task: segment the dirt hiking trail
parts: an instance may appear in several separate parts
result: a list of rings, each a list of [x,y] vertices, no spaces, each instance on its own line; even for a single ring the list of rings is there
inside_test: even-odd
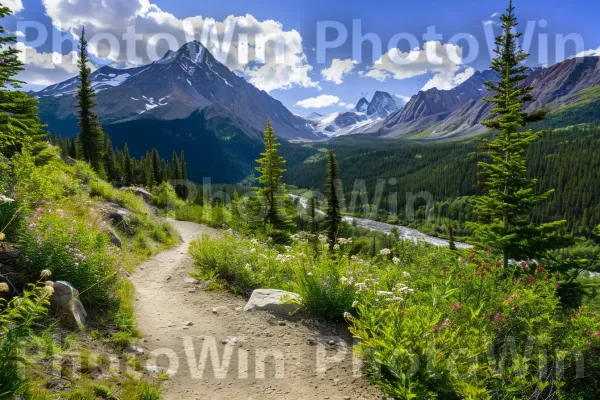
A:
[[[136,288],[136,316],[143,338],[140,344],[151,356],[145,363],[147,370],[166,371],[171,377],[164,385],[163,398],[167,400],[212,399],[244,400],[289,399],[297,400],[312,399],[381,399],[382,395],[361,376],[351,351],[352,339],[342,326],[326,326],[314,321],[283,320],[267,313],[244,312],[245,299],[231,294],[204,290],[200,282],[190,282],[189,277],[195,264],[188,251],[190,241],[202,235],[219,235],[219,231],[189,222],[170,221],[182,236],[182,244],[143,263],[132,278]]]

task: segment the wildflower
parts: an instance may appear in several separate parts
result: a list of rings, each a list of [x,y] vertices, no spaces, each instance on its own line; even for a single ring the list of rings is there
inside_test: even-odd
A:
[[[394,293],[393,292],[383,291],[377,291],[378,296],[379,295],[392,296]]]
[[[4,293],[9,291],[9,287],[7,283],[2,282],[1,284],[0,282],[0,293]]]
[[[115,296],[114,292],[113,294],[112,292],[109,296],[109,299],[113,299]]]
[[[392,260],[393,264],[398,265],[399,265],[401,261],[398,257],[394,257]]]
[[[358,301],[355,300],[352,304],[352,308],[356,308],[358,305]]]
[[[451,327],[452,325],[451,321],[448,319],[447,319],[443,322],[442,327],[447,328]]]
[[[543,266],[539,266],[537,269],[538,272],[542,272],[546,270],[545,269]]]
[[[246,269],[251,270],[252,268],[251,264],[247,263],[245,266]]]
[[[340,245],[339,244],[335,244],[337,245],[334,245],[333,249],[335,250],[339,250],[340,249]]]
[[[410,278],[411,276],[409,272],[404,271],[402,274],[403,274],[404,278]]]
[[[6,235],[2,232],[0,232],[0,241],[3,241],[6,237]]]
[[[343,245],[349,244],[352,243],[352,238],[338,238],[337,241],[338,244]]]
[[[312,272],[308,272],[307,275],[309,276],[313,276],[313,273]]]
[[[52,286],[44,286],[43,290],[44,292],[42,297],[46,298],[47,297],[51,297],[54,293],[54,287]]]
[[[52,274],[51,270],[45,269],[43,270],[42,270],[40,274],[42,279],[46,279],[50,277]]]
[[[596,317],[599,315],[595,312],[590,315],[595,318]]]
[[[460,311],[462,306],[460,302],[457,302],[452,305],[452,311],[456,312]]]
[[[499,313],[497,313],[494,318],[494,322],[499,322],[500,318],[501,318],[501,314]]]
[[[383,248],[385,249],[380,250],[380,255],[385,256],[387,256],[391,254],[391,250],[387,248]]]
[[[255,253],[256,252],[256,248],[251,248],[250,251],[250,253]]]
[[[345,276],[340,279],[341,283],[345,285],[348,284],[348,280],[349,282],[348,278],[346,278]]]
[[[348,312],[344,312],[343,317],[344,315],[344,319],[348,319],[352,318],[352,315]]]

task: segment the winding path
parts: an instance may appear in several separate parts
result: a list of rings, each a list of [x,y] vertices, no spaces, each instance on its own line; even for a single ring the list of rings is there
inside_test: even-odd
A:
[[[132,278],[136,288],[136,313],[138,324],[143,336],[141,346],[153,356],[146,361],[146,368],[151,371],[163,371],[171,375],[165,386],[164,399],[188,400],[193,399],[263,400],[270,399],[381,399],[382,395],[373,387],[368,385],[358,371],[358,361],[353,359],[351,348],[351,338],[344,327],[319,324],[313,321],[284,321],[264,313],[247,313],[243,311],[244,299],[228,293],[204,290],[199,282],[190,282],[189,276],[195,265],[188,251],[190,241],[201,235],[219,235],[218,231],[189,222],[170,221],[182,235],[182,244],[143,263]]]

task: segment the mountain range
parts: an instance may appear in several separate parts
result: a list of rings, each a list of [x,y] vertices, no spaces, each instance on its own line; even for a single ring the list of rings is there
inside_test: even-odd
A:
[[[417,93],[401,108],[389,93],[377,91],[370,101],[361,97],[353,110],[325,115],[314,113],[305,118],[293,114],[279,101],[257,88],[216,60],[201,43],[195,41],[186,44],[176,52],[170,51],[161,59],[148,65],[126,69],[117,69],[105,65],[90,76],[96,92],[96,111],[115,145],[122,147],[127,142],[134,155],[139,156],[152,147],[157,147],[162,154],[168,154],[173,150],[184,149],[193,153],[188,162],[193,180],[214,175],[215,167],[224,182],[242,179],[251,172],[267,118],[271,119],[276,135],[291,142],[321,142],[337,137],[360,134],[391,138],[426,139],[444,140],[481,134],[487,130],[480,123],[489,117],[493,105],[483,100],[490,95],[484,82],[499,80],[498,74],[490,70],[478,71],[463,83],[450,90],[431,89]],[[551,120],[562,126],[600,118],[594,107],[600,100],[600,57],[571,58],[547,68],[530,68],[524,84],[533,86],[534,103],[527,105],[529,110],[545,108],[553,115],[563,110],[571,111],[567,116],[562,114]],[[46,88],[34,94],[39,100],[40,117],[51,133],[74,137],[78,131],[75,109],[78,76]]]

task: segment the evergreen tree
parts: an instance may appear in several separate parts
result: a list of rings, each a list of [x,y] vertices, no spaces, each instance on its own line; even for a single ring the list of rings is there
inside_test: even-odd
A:
[[[275,227],[281,223],[280,206],[281,200],[285,201],[285,192],[282,181],[284,170],[285,161],[278,151],[279,143],[269,120],[267,120],[267,125],[264,134],[264,139],[265,151],[261,154],[262,158],[256,160],[259,165],[256,169],[260,174],[258,181],[263,186],[258,189],[259,196],[265,199],[267,204],[267,208],[264,219],[264,228],[268,223]]]
[[[518,48],[517,40],[522,34],[516,32],[517,22],[511,0],[509,7],[502,17],[503,34],[496,39],[497,56],[492,63],[492,69],[499,73],[502,79],[498,83],[486,82],[487,87],[494,96],[485,100],[497,105],[493,110],[493,119],[483,122],[486,126],[498,131],[497,135],[482,146],[490,160],[478,163],[480,171],[479,176],[480,182],[486,193],[475,200],[475,207],[479,222],[473,226],[476,236],[482,245],[498,250],[503,254],[505,268],[511,258],[520,260],[536,258],[558,245],[561,239],[557,233],[565,221],[535,226],[531,222],[532,207],[548,198],[553,190],[537,195],[534,190],[538,179],[528,177],[525,153],[531,143],[539,139],[543,134],[522,130],[526,123],[542,119],[546,113],[542,111],[530,114],[523,111],[525,103],[533,101],[531,93],[532,88],[522,85],[522,81],[526,79],[524,62],[528,55]]]
[[[177,180],[177,179],[181,179],[181,170],[180,166],[179,159],[176,152],[174,151],[173,150],[171,165],[172,170],[171,174],[171,178]]]
[[[162,183],[163,179],[162,178],[160,158],[158,151],[155,147],[152,150],[152,165],[153,175],[156,183]]]
[[[123,184],[126,186],[134,185],[135,181],[134,170],[133,165],[127,144],[126,143],[123,150],[124,156],[123,154],[124,164],[124,180]]]
[[[451,223],[450,222],[447,226],[449,239],[449,249],[452,250],[457,250],[456,244],[455,242],[454,229]]]
[[[104,144],[104,149],[103,153],[104,157],[104,167],[108,180],[114,182],[119,179],[116,162],[115,159],[115,155],[111,140],[108,135],[105,135]]]
[[[325,185],[326,207],[326,215],[324,223],[326,228],[330,249],[333,250],[338,234],[342,219],[340,201],[341,183],[340,178],[340,174],[333,150],[329,150],[328,154],[327,169],[327,173]]]
[[[180,162],[181,179],[186,180],[187,180],[187,169],[184,152],[182,149],[181,153]]]
[[[46,162],[51,157],[47,144],[49,138],[39,120],[37,106],[37,100],[23,92],[17,90],[24,82],[18,80],[14,77],[24,69],[23,64],[19,58],[20,51],[13,46],[17,39],[12,36],[2,36],[5,32],[4,28],[0,26],[0,153],[8,158],[25,150],[29,152],[36,157],[36,163]],[[11,9],[0,5],[0,19],[12,14]]]
[[[91,70],[88,64],[90,62],[87,47],[87,42],[85,38],[85,31],[83,28],[79,44],[79,58],[78,62],[79,72],[79,81],[78,90],[76,95],[80,130],[79,139],[81,146],[82,158],[89,163],[97,173],[101,176],[105,175],[103,163],[104,138],[104,134],[98,117],[94,111],[96,104],[94,99],[95,95],[90,78]]]
[[[153,188],[156,183],[156,180],[154,174],[153,163],[151,154],[147,152],[145,157],[143,161],[142,160],[144,175],[145,180],[144,178],[145,185],[149,188]]]

